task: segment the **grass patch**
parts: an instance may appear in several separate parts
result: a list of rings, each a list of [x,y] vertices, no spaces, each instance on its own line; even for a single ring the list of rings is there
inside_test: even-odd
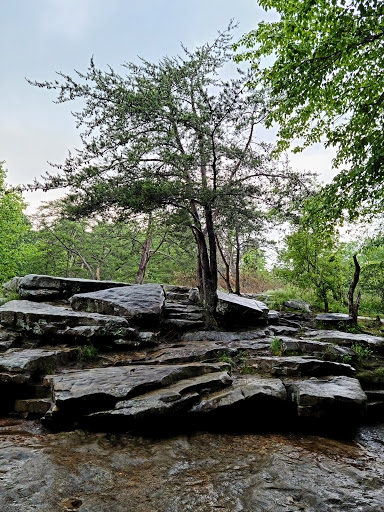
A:
[[[282,341],[279,337],[275,336],[274,336],[271,342],[270,349],[273,355],[276,356],[280,356],[283,354],[284,350],[284,346]]]
[[[357,374],[357,377],[363,386],[376,385],[374,386],[384,385],[384,368],[377,368],[379,369],[372,370],[368,370],[362,371]]]
[[[83,361],[88,361],[93,360],[97,358],[99,354],[99,350],[91,343],[86,344],[88,345],[83,345],[78,347],[78,349],[79,359]]]

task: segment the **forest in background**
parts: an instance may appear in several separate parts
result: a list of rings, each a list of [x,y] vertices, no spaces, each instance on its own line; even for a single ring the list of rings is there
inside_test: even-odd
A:
[[[348,295],[358,259],[360,271],[361,313],[375,315],[384,313],[384,236],[382,231],[383,113],[382,43],[384,39],[383,6],[378,2],[280,2],[265,0],[259,3],[266,9],[275,8],[281,15],[280,22],[262,23],[234,46],[230,27],[213,42],[191,51],[184,48],[184,57],[165,58],[158,63],[125,64],[125,74],[100,70],[91,62],[88,70],[72,77],[59,73],[60,82],[31,82],[36,87],[57,91],[57,102],[81,100],[83,106],[74,113],[84,146],[57,168],[57,172],[28,187],[46,190],[64,187],[70,191],[63,200],[44,205],[33,218],[25,217],[22,194],[7,187],[4,163],[1,168],[0,194],[1,252],[0,281],[30,273],[136,282],[157,282],[199,286],[207,309],[212,307],[217,286],[235,293],[272,293],[276,306],[288,297],[304,298],[320,310],[348,312]],[[335,165],[345,165],[331,185],[321,188],[312,174],[297,174],[281,156],[293,140],[303,140],[297,151],[319,140],[338,149]],[[255,134],[257,126],[270,126],[276,122],[280,128],[276,147],[258,140]],[[377,226],[373,236],[357,237],[357,219]],[[233,59],[249,65],[223,80],[223,70]],[[344,242],[338,233],[343,222],[351,225],[356,237]],[[261,59],[274,53],[276,61],[270,66],[259,66]]]

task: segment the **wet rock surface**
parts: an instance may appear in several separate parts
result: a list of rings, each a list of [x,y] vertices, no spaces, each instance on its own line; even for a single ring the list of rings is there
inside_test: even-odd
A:
[[[84,293],[121,286],[129,286],[125,283],[107,281],[103,281],[84,279],[79,279],[65,278],[53,276],[30,274],[20,278],[15,278],[2,286],[5,293],[12,291],[19,293],[20,297],[24,299],[35,300],[59,300],[66,299],[77,293]]]
[[[128,435],[88,434],[82,431],[57,434],[45,434],[35,423],[4,420],[0,422],[0,507],[3,512],[65,512],[72,509],[81,512],[213,512],[219,510],[225,512],[349,512],[353,510],[365,512],[379,512],[383,510],[384,496],[384,452],[382,440],[384,432],[382,425],[360,429],[355,440],[338,440],[298,434],[252,434],[198,433],[161,438],[146,438]]]
[[[264,325],[269,308],[256,300],[219,293],[219,309],[222,315],[221,324],[230,323],[230,328],[213,331],[201,330],[202,317],[196,290],[185,287],[152,285],[113,287],[99,291],[74,295],[70,301],[73,307],[22,300],[14,300],[0,307],[1,339],[4,343],[0,357],[0,386],[4,397],[0,402],[1,411],[28,417],[41,417],[45,425],[56,430],[78,426],[100,430],[114,428],[123,430],[167,428],[167,421],[176,431],[191,423],[195,429],[232,423],[239,418],[243,426],[250,418],[254,428],[262,428],[268,419],[271,428],[283,416],[285,424],[300,427],[301,418],[311,418],[315,423],[320,417],[329,429],[349,427],[371,418],[366,409],[384,414],[384,398],[378,393],[366,396],[358,380],[351,378],[365,353],[361,349],[359,354],[349,346],[360,341],[378,354],[383,338],[332,331],[311,331],[306,328],[307,315],[284,313],[279,320],[290,321],[295,325]],[[37,282],[46,289],[57,290],[62,280],[45,276],[26,276],[26,281],[32,288]],[[333,411],[345,411],[338,415]],[[74,355],[80,359],[73,362]]]
[[[218,291],[217,293],[218,297],[217,312],[221,322],[224,325],[249,325],[247,326],[257,325],[263,322],[266,323],[268,319],[268,307],[262,302],[250,299],[233,294],[229,294]]]
[[[353,378],[344,376],[334,377],[333,376],[320,379],[315,378],[293,382],[287,382],[288,391],[292,399],[297,405],[298,416],[323,419],[332,419],[334,421],[340,421],[347,422],[348,419],[356,418],[363,415],[367,400],[367,396],[362,389],[358,380]]]
[[[83,294],[77,294],[71,297],[70,302],[72,308],[77,311],[84,311],[109,315],[114,315],[124,317],[130,320],[133,324],[144,325],[147,327],[159,325],[162,318],[162,314],[165,298],[163,288],[157,284],[146,284],[142,285],[133,285],[125,287],[114,288]]]
[[[273,511],[344,512],[353,509],[365,512],[384,511],[384,471],[383,426],[361,427],[355,441],[311,436],[307,432],[348,433],[374,416],[365,411],[374,410],[375,417],[384,418],[384,391],[379,384],[363,390],[358,379],[351,377],[355,363],[361,371],[363,353],[349,348],[358,342],[373,355],[370,371],[380,370],[382,338],[331,331],[308,331],[306,314],[278,314],[279,325],[259,326],[266,321],[266,306],[257,319],[252,305],[244,316],[237,303],[236,322],[230,321],[234,308],[218,331],[203,331],[196,289],[157,285],[159,321],[154,328],[148,320],[131,326],[132,317],[117,308],[116,298],[124,296],[128,288],[114,288],[101,294],[114,300],[102,304],[108,314],[75,311],[68,307],[43,303],[41,298],[60,289],[54,278],[39,277],[42,288],[34,288],[35,278],[28,277],[38,302],[13,300],[0,308],[0,411],[11,416],[0,420],[0,510],[5,512],[56,511],[104,512]],[[76,428],[89,429],[57,433],[52,432]],[[250,324],[234,328],[239,319]],[[15,418],[42,418],[39,422]],[[152,300],[142,294],[143,303]],[[124,312],[130,307],[125,298]],[[99,351],[95,358],[93,342]]]
[[[310,357],[290,356],[292,357],[272,357],[261,356],[249,358],[249,364],[257,370],[263,371],[278,376],[297,376],[295,377],[306,376],[333,375],[351,375],[356,372],[354,368],[348,364],[327,361]]]
[[[24,300],[13,300],[0,307],[0,322],[7,329],[31,334],[42,338],[47,337],[52,340],[56,336],[75,336],[87,338],[91,336],[107,337],[126,336],[132,336],[132,331],[126,318],[94,313],[87,313],[75,311],[67,307],[58,307],[47,304]]]
[[[351,323],[352,323],[352,317],[346,314],[338,313],[325,313],[321,314],[317,314],[315,321],[321,324],[338,325],[347,325]]]
[[[337,331],[338,330],[316,330],[314,331],[309,331],[304,334],[305,337],[312,338],[321,341],[326,342],[330,342],[350,346],[355,343],[361,343],[375,347],[380,347],[384,346],[384,338],[367,334],[360,334]]]

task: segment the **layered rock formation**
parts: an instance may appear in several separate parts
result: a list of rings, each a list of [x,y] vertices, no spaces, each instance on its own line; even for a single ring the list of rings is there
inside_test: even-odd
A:
[[[57,429],[78,425],[96,429],[151,430],[175,428],[179,425],[201,427],[215,424],[257,428],[267,424],[283,427],[303,422],[328,427],[349,428],[365,419],[367,402],[381,402],[371,389],[369,401],[355,374],[356,352],[349,347],[358,341],[379,354],[383,338],[364,335],[351,339],[349,334],[336,331],[303,331],[297,326],[267,324],[268,307],[256,300],[219,293],[218,314],[221,330],[203,331],[203,315],[195,289],[154,284],[107,286],[103,289],[89,291],[92,285],[84,280],[64,280],[47,276],[25,276],[24,283],[41,284],[43,292],[34,294],[36,300],[13,300],[0,307],[0,320],[3,330],[0,334],[0,388],[3,397],[0,401],[1,411],[28,417],[40,417],[47,425]],[[70,288],[82,292],[53,301],[50,294],[48,305],[42,301],[45,290],[61,288],[67,293]],[[19,280],[18,291],[26,288]],[[71,305],[62,305],[64,299]]]

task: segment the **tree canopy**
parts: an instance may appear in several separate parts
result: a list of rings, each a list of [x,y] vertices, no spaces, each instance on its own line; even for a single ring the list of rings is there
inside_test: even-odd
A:
[[[382,182],[384,178],[384,133],[383,129],[384,107],[384,3],[379,0],[259,0],[264,9],[275,9],[280,15],[280,21],[259,24],[255,30],[244,36],[236,46],[245,49],[236,59],[251,61],[256,71],[263,57],[273,57],[273,63],[257,71],[271,91],[273,103],[266,124],[279,123],[278,148],[284,151],[294,139],[300,139],[296,147],[298,151],[311,144],[325,140],[325,145],[338,148],[334,166],[346,166],[326,190],[327,203],[339,216],[344,208],[352,215],[359,211],[382,209],[383,197]]]
[[[12,190],[6,183],[6,171],[3,166],[3,162],[0,162],[0,282],[3,282],[17,275],[22,263],[28,249],[28,244],[27,235],[30,228],[30,224],[23,212],[26,205],[20,193]]]
[[[121,76],[112,69],[105,71],[97,69],[93,59],[86,73],[76,72],[75,78],[59,73],[60,81],[35,83],[37,86],[58,91],[58,103],[82,98],[84,107],[74,114],[78,126],[82,131],[82,148],[69,156],[56,174],[48,174],[43,182],[35,185],[44,189],[67,187],[71,190],[66,204],[73,215],[87,215],[112,208],[123,216],[128,212],[145,213],[158,210],[179,215],[179,223],[192,230],[197,246],[200,290],[207,308],[213,311],[216,299],[217,269],[215,222],[230,211],[250,209],[260,202],[267,202],[269,196],[277,193],[281,181],[290,181],[290,192],[301,187],[298,175],[279,168],[270,158],[270,147],[256,140],[256,126],[264,121],[267,111],[267,102],[263,90],[249,90],[248,83],[256,78],[254,71],[238,72],[234,78],[226,79],[225,65],[233,60],[230,30],[219,34],[213,44],[206,44],[191,52],[184,48],[183,56],[172,58],[166,57],[156,64],[142,60],[140,64],[125,63],[126,75]]]

